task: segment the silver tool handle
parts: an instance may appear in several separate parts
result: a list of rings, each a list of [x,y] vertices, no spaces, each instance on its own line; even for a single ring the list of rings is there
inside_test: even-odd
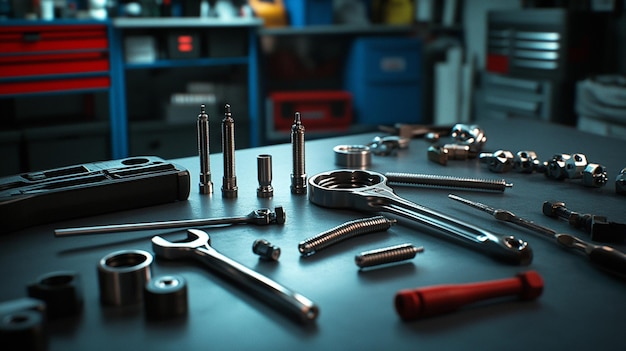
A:
[[[319,313],[319,309],[316,304],[304,296],[285,287],[265,276],[221,254],[213,248],[201,247],[193,250],[197,258],[213,270],[236,283],[245,288],[271,305],[279,308],[284,312],[294,317],[301,322],[306,323],[314,321],[317,317]]]
[[[387,201],[378,202],[372,201],[372,209],[379,209],[411,220],[425,228],[447,237],[467,246],[483,251],[496,258],[513,264],[526,265],[530,264],[532,260],[532,251],[527,243],[512,236],[497,235],[488,231],[457,219],[399,197],[389,187],[377,187],[354,192],[367,197],[386,197]]]

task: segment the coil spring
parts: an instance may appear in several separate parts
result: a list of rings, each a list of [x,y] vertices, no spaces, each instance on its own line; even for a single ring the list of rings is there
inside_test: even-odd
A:
[[[299,243],[298,249],[301,254],[307,256],[311,255],[329,246],[352,237],[375,232],[386,231],[397,222],[395,219],[389,219],[383,216],[375,216],[370,218],[366,218],[350,221],[326,231]]]

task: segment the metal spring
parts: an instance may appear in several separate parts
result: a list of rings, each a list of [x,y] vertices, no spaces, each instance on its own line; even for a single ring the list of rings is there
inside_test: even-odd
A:
[[[298,248],[299,252],[306,257],[314,254],[322,249],[339,242],[359,235],[389,230],[388,229],[398,221],[394,219],[389,219],[383,216],[375,216],[375,217],[359,219],[347,222],[299,243]]]
[[[470,189],[494,191],[503,191],[508,187],[512,187],[512,183],[508,183],[503,179],[479,179],[473,178],[423,174],[401,173],[389,172],[384,174],[391,183],[409,184],[442,187],[465,188]]]
[[[388,263],[397,262],[414,258],[418,252],[424,252],[424,247],[416,247],[411,244],[402,244],[394,246],[363,252],[356,256],[355,257],[355,261],[356,265],[362,268],[385,264]]]

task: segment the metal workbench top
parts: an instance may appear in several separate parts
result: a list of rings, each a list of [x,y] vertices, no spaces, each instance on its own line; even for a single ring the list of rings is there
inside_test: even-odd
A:
[[[173,160],[191,171],[191,193],[187,201],[48,224],[0,236],[0,302],[26,296],[26,286],[44,273],[61,270],[74,270],[81,274],[85,303],[80,317],[50,323],[50,350],[197,350],[201,349],[224,350],[417,350],[479,349],[484,350],[599,350],[624,348],[626,282],[607,275],[590,265],[585,258],[535,234],[448,199],[449,192],[496,207],[509,210],[536,223],[587,239],[587,235],[562,220],[545,217],[540,210],[544,200],[560,200],[576,211],[603,215],[615,222],[626,223],[626,196],[614,193],[614,178],[626,164],[626,141],[595,136],[567,127],[526,120],[511,119],[507,121],[487,120],[479,122],[488,138],[483,151],[508,150],[535,150],[542,161],[558,153],[585,153],[590,161],[607,166],[610,184],[602,188],[586,188],[577,180],[554,181],[539,174],[492,173],[476,160],[449,161],[447,167],[426,160],[427,141],[417,139],[395,156],[373,156],[369,169],[380,172],[407,172],[508,180],[514,186],[503,193],[397,186],[393,190],[402,197],[499,234],[510,234],[529,242],[535,257],[528,267],[503,263],[479,252],[399,223],[388,231],[352,238],[303,259],[297,250],[299,242],[347,221],[372,216],[352,210],[330,210],[310,203],[306,195],[290,194],[291,152],[290,143],[235,151],[239,194],[234,200],[221,197],[222,154],[210,155],[215,193],[210,196],[198,194],[198,156]],[[257,208],[284,207],[287,217],[286,224],[265,226],[241,225],[206,229],[216,250],[304,295],[319,305],[321,315],[313,325],[301,326],[195,262],[154,261],[153,275],[179,274],[187,280],[189,291],[189,313],[185,318],[157,323],[146,321],[140,307],[106,307],[100,306],[96,265],[103,256],[120,249],[140,249],[152,252],[150,238],[173,230],[160,230],[55,238],[53,229],[83,226],[244,215]],[[393,297],[401,289],[507,278],[525,270],[536,270],[546,282],[543,293],[535,302],[505,298],[474,305],[450,314],[404,323],[394,311]],[[335,169],[333,147],[339,144],[367,144],[377,133],[306,141],[306,171],[309,176]],[[424,247],[424,252],[407,262],[360,271],[353,261],[358,252],[407,242]],[[262,154],[272,154],[274,197],[267,199],[257,198],[256,156]],[[252,243],[262,237],[283,250],[278,262],[263,261],[251,251]]]

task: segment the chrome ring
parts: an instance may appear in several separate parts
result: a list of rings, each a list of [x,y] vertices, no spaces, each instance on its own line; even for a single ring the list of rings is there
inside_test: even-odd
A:
[[[343,167],[354,168],[360,168],[368,166],[371,164],[371,151],[369,146],[363,145],[336,145],[333,149],[335,153],[335,164]]]

